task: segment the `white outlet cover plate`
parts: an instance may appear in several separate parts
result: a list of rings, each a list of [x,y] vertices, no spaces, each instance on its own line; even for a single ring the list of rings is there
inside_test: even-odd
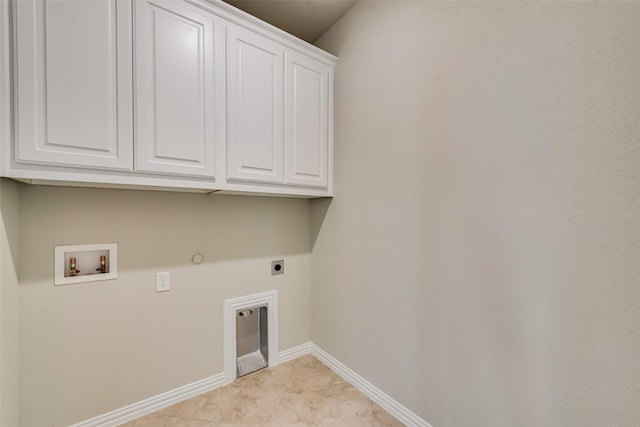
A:
[[[160,272],[156,273],[156,292],[162,292],[169,291],[170,289],[170,273],[168,272]]]

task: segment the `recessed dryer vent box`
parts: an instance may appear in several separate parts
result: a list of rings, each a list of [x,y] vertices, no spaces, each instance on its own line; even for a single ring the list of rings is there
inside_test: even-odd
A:
[[[60,285],[113,279],[117,278],[117,244],[112,243],[108,244],[73,245],[65,246],[55,246],[55,285]]]

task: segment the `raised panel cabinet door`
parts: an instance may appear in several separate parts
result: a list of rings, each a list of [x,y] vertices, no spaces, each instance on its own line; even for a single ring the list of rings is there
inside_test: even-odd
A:
[[[227,30],[227,123],[227,176],[229,180],[235,180],[272,183],[283,183],[283,47],[270,40],[240,28],[230,26]]]
[[[285,183],[290,184],[317,187],[328,187],[329,133],[329,82],[331,67],[310,58],[292,51],[287,51],[285,57]]]
[[[69,1],[65,0],[22,0],[13,2],[15,15],[15,86],[16,94],[15,161],[19,163],[33,163],[80,167],[131,170],[133,165],[131,0],[117,0]]]
[[[218,23],[210,13],[183,2],[138,0],[134,3],[136,62],[135,76],[136,98],[136,171],[214,178],[215,172],[215,134],[217,130],[215,97],[224,97],[223,93],[217,94],[216,81],[222,77],[216,65],[216,27]]]

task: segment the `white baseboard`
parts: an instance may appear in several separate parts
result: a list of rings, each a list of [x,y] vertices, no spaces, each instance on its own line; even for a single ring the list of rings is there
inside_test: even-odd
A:
[[[312,355],[313,355],[376,403],[400,421],[410,427],[432,427],[431,425],[395,400],[386,394],[371,383],[343,364],[316,345],[312,343],[310,345]]]
[[[307,354],[311,353],[311,342],[307,342],[283,351],[279,353],[278,358],[277,364],[284,363]]]
[[[114,427],[124,423],[130,421],[184,400],[215,389],[224,385],[224,374],[220,373],[215,375],[172,390],[124,407],[73,425],[69,427]]]

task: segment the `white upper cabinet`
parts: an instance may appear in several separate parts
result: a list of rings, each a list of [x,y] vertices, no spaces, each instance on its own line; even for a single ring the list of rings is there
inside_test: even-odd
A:
[[[282,46],[257,34],[235,26],[229,26],[227,30],[227,159],[227,176],[229,180],[235,180],[274,183],[282,183],[284,174],[283,167],[283,58],[284,50]]]
[[[307,186],[327,188],[328,184],[329,126],[329,109],[331,68],[325,64],[319,62],[293,51],[288,51],[285,56],[285,171],[285,183]]]
[[[219,83],[223,77],[224,68],[220,69],[219,63],[224,64],[224,56],[216,55],[218,39],[224,35],[213,15],[186,3],[139,0],[134,2],[135,14],[135,32],[136,156],[135,167],[137,171],[194,176],[215,177],[215,141],[219,118],[215,100],[225,98]]]
[[[328,189],[330,168],[330,128],[332,67],[325,63],[276,43],[257,34],[234,26],[228,28],[227,35],[227,133],[227,177],[229,183],[239,182],[269,184],[280,184],[287,188],[306,187]]]
[[[19,163],[33,163],[104,169],[132,170],[133,152],[131,1],[123,0],[96,0],[88,1],[15,1],[15,52],[14,61],[16,101],[15,108],[15,161]]]
[[[0,103],[13,108],[0,110],[0,128],[7,137],[0,140],[0,176],[34,183],[84,186],[146,188],[319,197],[332,196],[333,56],[253,18],[221,1],[199,0],[0,0],[0,18],[11,16],[13,25],[0,25],[0,85],[12,89],[0,91]]]

